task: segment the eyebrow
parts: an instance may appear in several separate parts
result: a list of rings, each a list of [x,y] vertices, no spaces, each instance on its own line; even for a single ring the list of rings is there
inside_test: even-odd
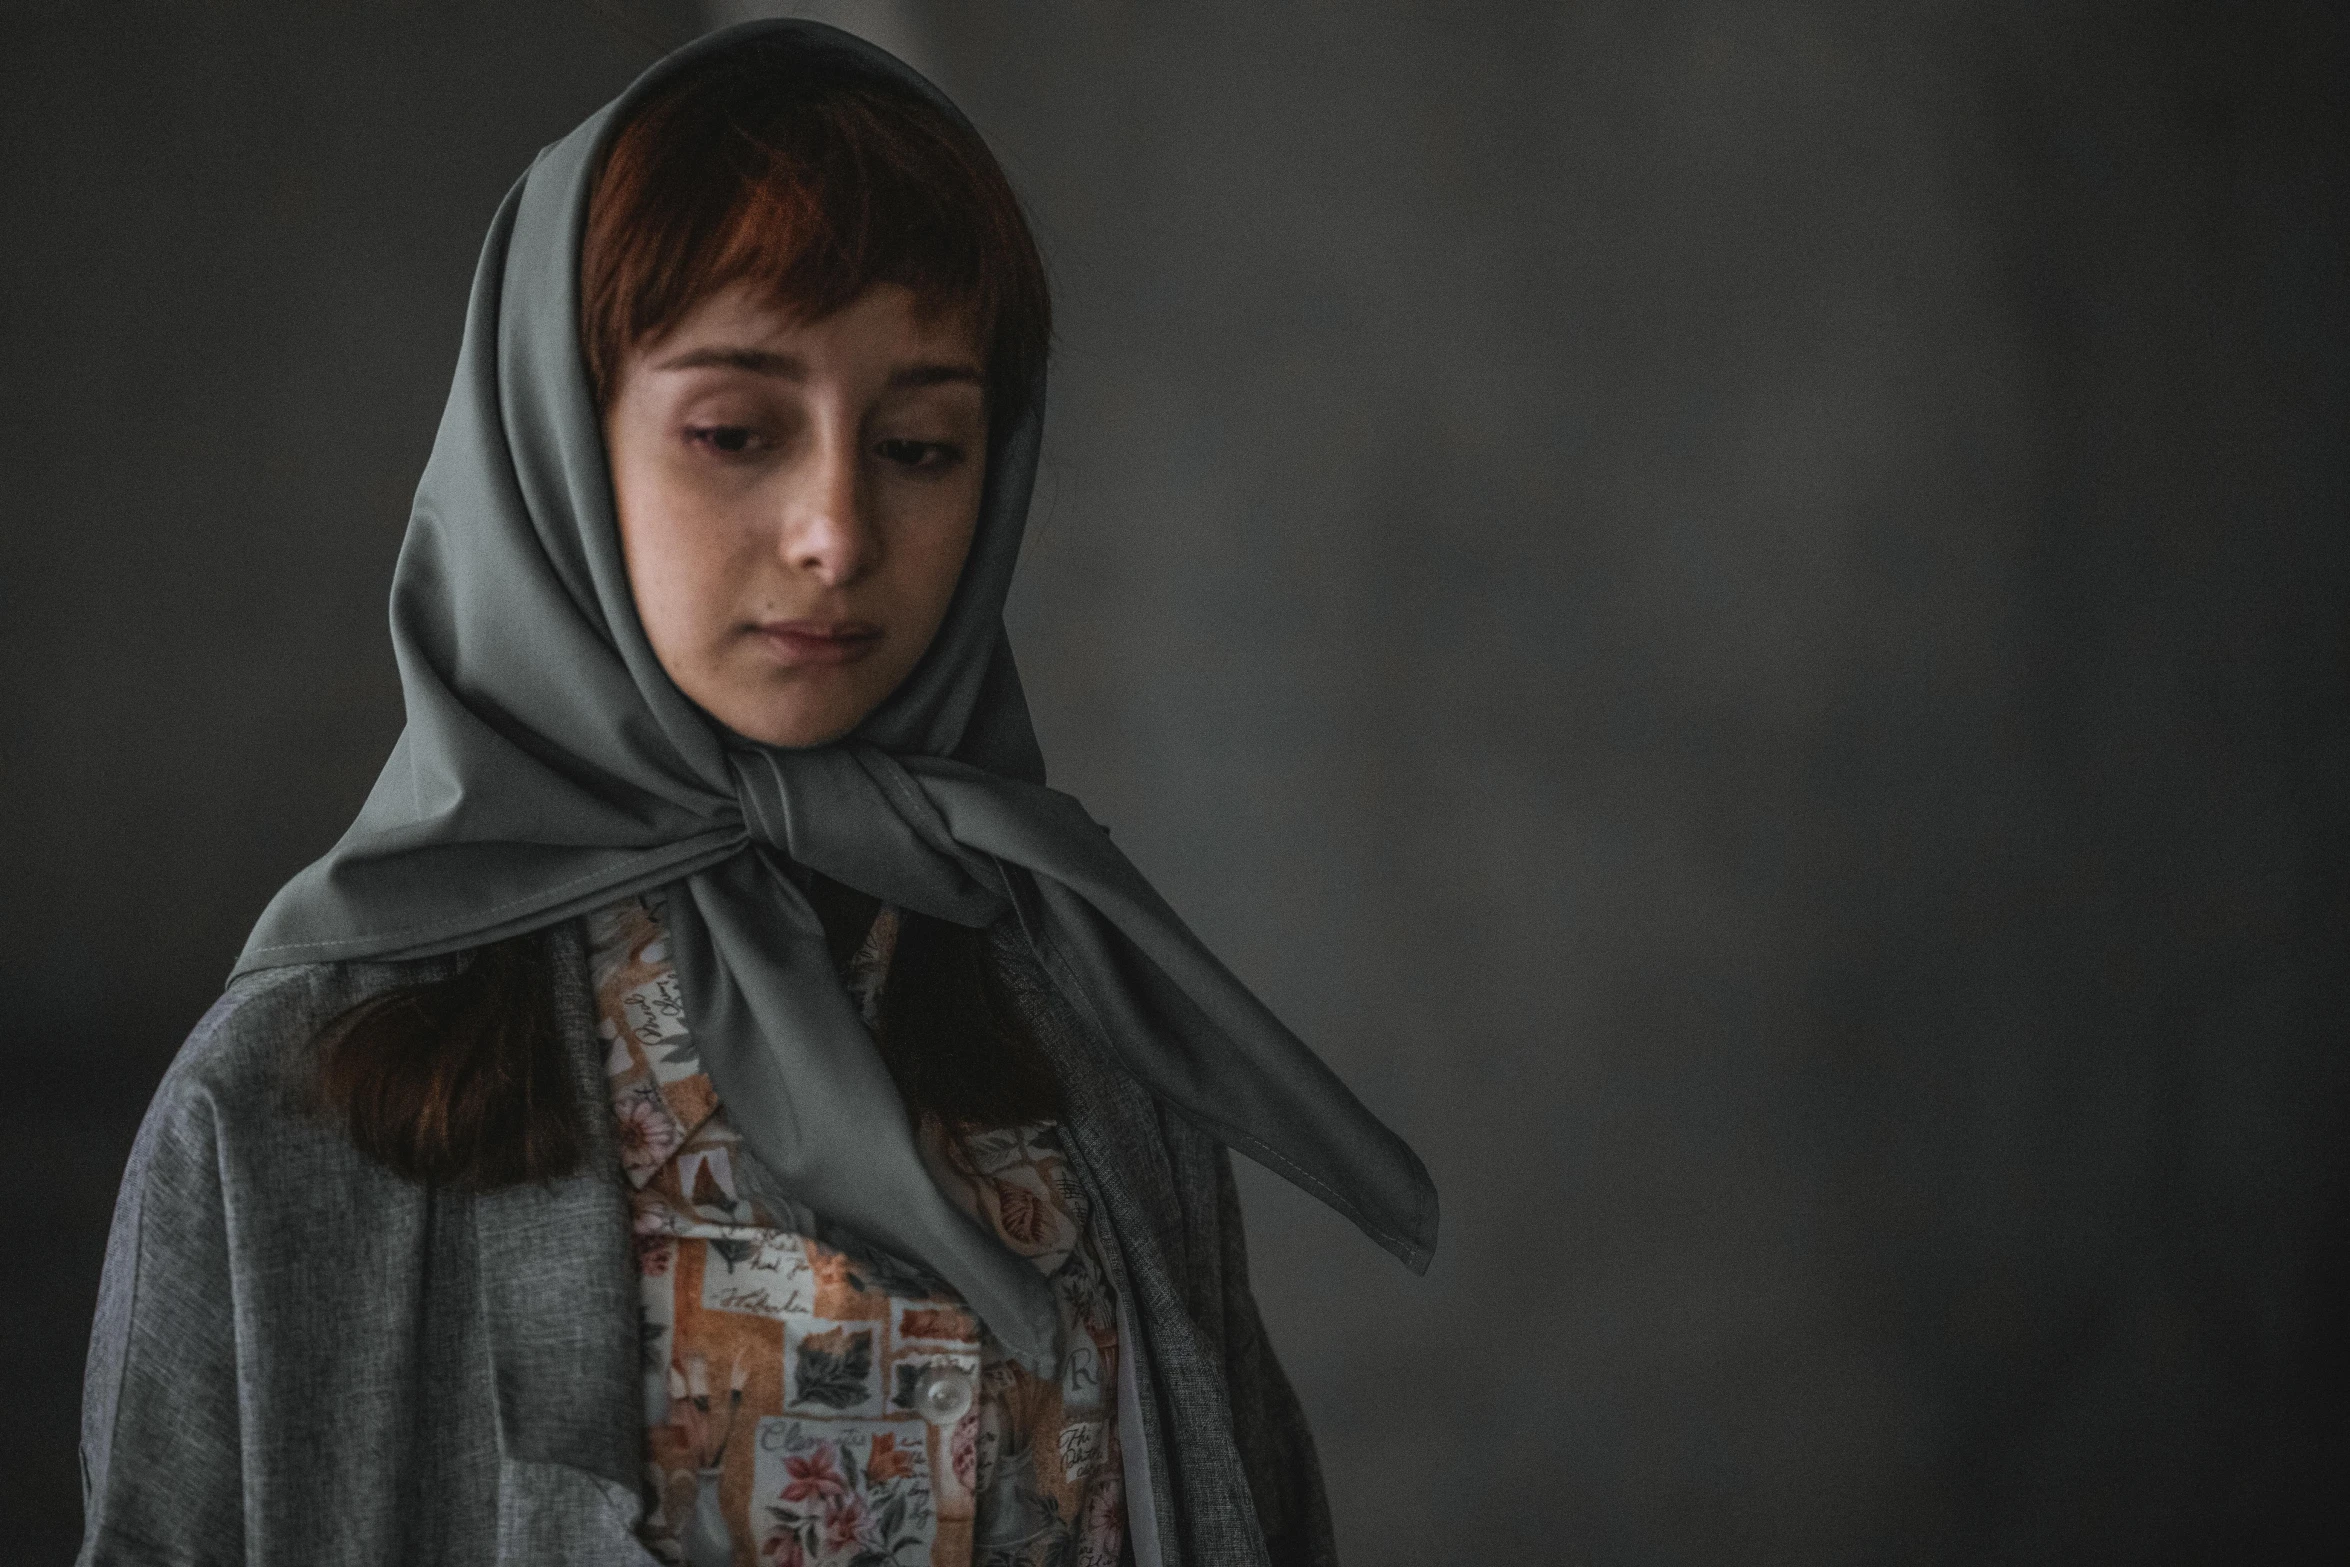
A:
[[[805,361],[797,356],[743,346],[714,346],[692,350],[658,362],[653,368],[666,371],[706,368],[728,368],[790,381],[805,381],[808,373]],[[895,389],[962,383],[985,386],[985,376],[976,366],[961,362],[923,362],[900,367],[889,376],[888,385]]]

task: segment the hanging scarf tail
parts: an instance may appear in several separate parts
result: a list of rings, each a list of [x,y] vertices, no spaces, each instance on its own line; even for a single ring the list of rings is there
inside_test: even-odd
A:
[[[679,886],[670,903],[670,932],[679,977],[704,1065],[746,1146],[814,1221],[842,1224],[864,1243],[943,1278],[989,1326],[1013,1356],[1043,1375],[1058,1367],[1060,1315],[1046,1278],[941,1192],[921,1158],[911,1123],[861,1021],[834,975],[821,923],[798,890],[765,855],[754,850],[697,873]]]
[[[1090,1014],[1089,1021],[1126,1067],[1158,1096],[1219,1140],[1265,1165],[1338,1211],[1417,1274],[1429,1267],[1439,1227],[1434,1184],[1417,1155],[1209,951],[1071,795],[949,763],[916,758],[906,763],[959,846],[1033,873],[1037,898],[1013,898],[1048,970]]]

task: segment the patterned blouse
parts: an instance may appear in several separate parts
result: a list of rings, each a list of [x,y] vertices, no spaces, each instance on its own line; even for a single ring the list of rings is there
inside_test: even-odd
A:
[[[1014,1363],[962,1302],[792,1230],[737,1186],[735,1133],[697,1056],[666,942],[662,895],[625,898],[589,917],[592,971],[622,1163],[632,1186],[648,1434],[645,1512],[638,1533],[659,1558],[690,1567],[1117,1567],[1125,1525],[1116,1414],[1116,1301],[1086,1232],[1086,1204],[1051,1123],[950,1137],[926,1120],[923,1150],[943,1188],[1050,1277],[1062,1311],[1066,1353],[1057,1378],[1038,1378]],[[851,965],[850,990],[872,1027],[898,927],[898,911],[884,906]]]

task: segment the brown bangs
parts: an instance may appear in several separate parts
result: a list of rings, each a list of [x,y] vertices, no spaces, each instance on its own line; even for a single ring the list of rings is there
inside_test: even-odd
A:
[[[802,320],[822,319],[879,282],[904,285],[933,313],[968,312],[987,360],[991,421],[999,431],[1026,407],[1040,381],[1050,338],[1050,304],[1042,263],[1016,196],[982,139],[914,90],[848,58],[751,43],[691,66],[643,100],[614,138],[591,193],[581,260],[581,346],[599,407],[608,405],[626,352],[667,332],[704,299],[736,283],[749,283]]]

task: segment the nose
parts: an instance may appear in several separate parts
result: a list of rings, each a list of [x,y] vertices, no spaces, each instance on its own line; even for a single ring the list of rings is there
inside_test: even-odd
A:
[[[852,429],[831,428],[833,421],[824,421],[808,449],[799,483],[791,487],[780,547],[794,570],[810,574],[827,587],[846,586],[871,570],[879,558],[880,540],[870,516],[858,433]]]

